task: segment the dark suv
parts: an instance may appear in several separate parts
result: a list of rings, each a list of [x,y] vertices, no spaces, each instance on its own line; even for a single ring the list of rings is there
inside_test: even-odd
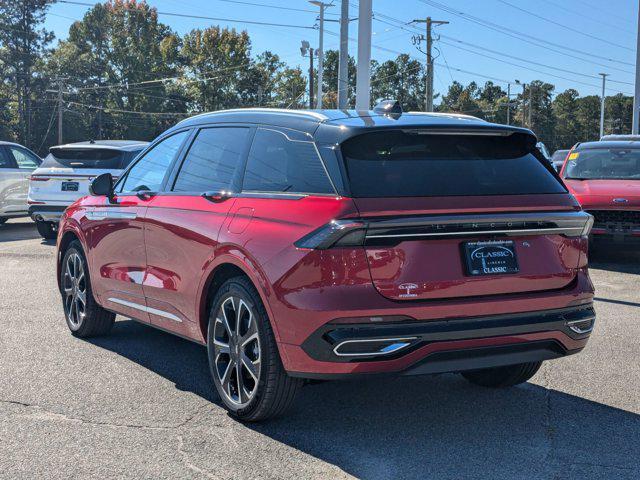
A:
[[[543,361],[578,352],[584,347],[594,325],[593,290],[587,271],[587,236],[592,223],[536,148],[536,138],[530,131],[453,114],[390,114],[383,108],[368,112],[248,109],[203,114],[181,122],[154,141],[114,184],[108,173],[93,180],[92,193],[65,210],[58,237],[58,277],[67,323],[74,335],[82,337],[108,333],[117,313],[206,345],[214,385],[228,409],[243,420],[259,420],[278,414],[290,404],[305,379],[330,379],[384,373],[410,375],[457,371],[476,384],[495,387],[515,385],[531,378]]]

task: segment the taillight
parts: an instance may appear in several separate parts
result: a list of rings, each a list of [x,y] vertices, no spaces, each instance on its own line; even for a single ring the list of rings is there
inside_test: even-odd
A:
[[[333,220],[295,242],[294,245],[299,248],[316,249],[325,249],[333,247],[362,246],[364,242],[366,231],[366,223],[356,220]]]
[[[46,181],[50,180],[50,177],[41,176],[35,175],[33,175],[29,177],[30,182],[31,181]]]
[[[589,214],[589,217],[585,223],[582,233],[582,236],[588,236],[591,231],[594,224],[594,216]]]

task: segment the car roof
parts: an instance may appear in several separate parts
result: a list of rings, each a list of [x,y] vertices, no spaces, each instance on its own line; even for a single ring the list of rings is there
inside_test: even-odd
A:
[[[580,143],[576,148],[576,150],[596,149],[615,148],[640,148],[640,142],[627,140],[625,141],[620,140],[612,141],[597,141]]]
[[[1,141],[0,139],[0,145],[4,145],[21,146],[21,147],[23,146],[19,144],[14,142],[6,141]]]
[[[490,123],[476,117],[464,114],[436,112],[431,113],[421,112],[407,112],[397,116],[387,115],[370,110],[365,111],[324,109],[320,110],[296,110],[261,108],[246,108],[204,113],[181,121],[172,130],[192,126],[222,123],[245,123],[264,124],[294,129],[313,135],[317,132],[323,142],[341,141],[363,130],[382,128],[434,127],[453,128],[505,129],[525,132],[532,134],[529,130]]]
[[[56,149],[62,148],[73,149],[85,149],[98,147],[107,149],[122,150],[128,151],[143,148],[147,146],[149,142],[132,140],[97,140],[93,141],[87,141],[71,143],[50,147]]]

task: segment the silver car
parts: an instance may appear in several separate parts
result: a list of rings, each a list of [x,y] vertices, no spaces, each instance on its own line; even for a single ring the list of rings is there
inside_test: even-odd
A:
[[[0,225],[11,218],[23,217],[28,216],[28,205],[27,201],[30,175],[35,169],[39,167],[42,161],[37,155],[25,147],[14,143],[0,141]]]

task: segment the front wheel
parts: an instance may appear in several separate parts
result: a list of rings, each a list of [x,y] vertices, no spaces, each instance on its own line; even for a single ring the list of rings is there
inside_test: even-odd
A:
[[[223,283],[212,302],[209,317],[207,346],[210,369],[216,390],[228,410],[235,416],[244,421],[259,421],[276,416],[284,412],[292,403],[302,383],[300,379],[289,377],[284,370],[266,311],[256,290],[247,277],[235,277]]]
[[[54,223],[40,220],[36,220],[36,227],[39,233],[43,239],[48,240],[52,240],[56,239],[57,235],[57,231],[56,227]]]
[[[500,367],[461,372],[462,376],[470,382],[477,385],[495,388],[508,387],[523,383],[527,381],[535,375],[543,363],[540,361]]]
[[[65,252],[60,271],[60,281],[64,312],[67,324],[73,335],[84,338],[107,334],[111,329],[115,320],[115,314],[104,309],[94,300],[87,264],[81,245],[78,241],[73,241]]]

